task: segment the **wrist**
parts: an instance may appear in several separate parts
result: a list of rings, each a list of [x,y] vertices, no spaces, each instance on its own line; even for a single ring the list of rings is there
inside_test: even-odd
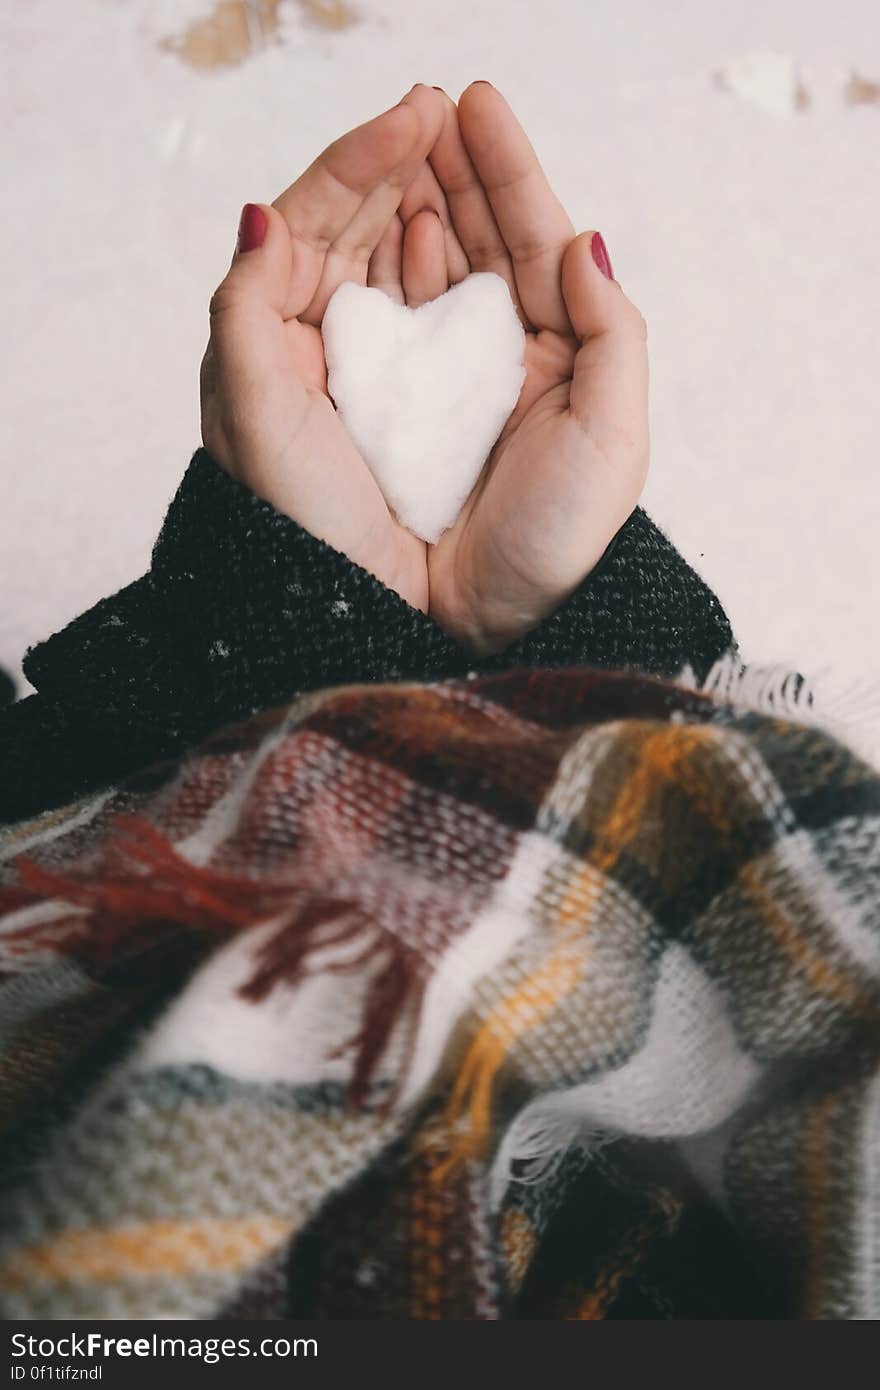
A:
[[[471,570],[464,572],[451,560],[434,555],[430,567],[430,589],[429,614],[445,632],[475,657],[484,658],[495,656],[524,638],[564,605],[586,580],[599,575],[605,570],[618,544],[623,527],[621,527],[594,564],[573,584],[549,591],[526,581],[516,584],[516,593],[512,592],[510,582],[506,592],[482,587],[473,579]]]
[[[465,582],[451,582],[445,577],[431,573],[428,615],[455,641],[475,658],[493,657],[523,637],[549,614],[560,600],[552,597],[541,602],[539,595],[532,594],[527,604],[518,604],[507,596],[485,595]]]

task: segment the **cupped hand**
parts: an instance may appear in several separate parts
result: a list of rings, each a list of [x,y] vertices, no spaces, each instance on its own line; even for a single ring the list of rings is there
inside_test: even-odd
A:
[[[430,609],[447,630],[477,651],[490,652],[506,647],[556,608],[595,566],[638,500],[647,472],[649,452],[647,351],[645,321],[612,277],[604,242],[591,231],[578,235],[549,186],[533,148],[501,94],[487,83],[475,83],[464,92],[457,107],[447,97],[444,123],[429,157],[470,271],[493,271],[505,278],[526,332],[526,377],[519,398],[461,515],[428,554]],[[424,262],[434,265],[432,293],[443,293],[441,234],[437,228],[432,253],[424,249]]]
[[[202,370],[202,426],[205,445],[221,465],[274,505],[433,616],[459,641],[480,653],[502,649],[550,613],[590,572],[638,499],[648,467],[647,364],[644,321],[613,280],[591,232],[578,236],[548,184],[531,145],[502,96],[486,83],[475,83],[456,105],[437,89],[416,86],[399,106],[334,142],[274,205],[251,212],[263,241],[255,250],[238,254],[211,303],[211,337]],[[435,298],[472,271],[492,270],[505,278],[526,332],[526,378],[518,401],[457,523],[433,546],[427,546],[398,524],[330,402],[320,326],[329,297],[343,280],[369,284],[413,307]]]
[[[327,373],[320,327],[329,298],[343,280],[364,284],[396,258],[396,276],[400,283],[404,236],[398,210],[406,190],[429,176],[426,159],[445,119],[443,97],[432,89],[418,86],[396,107],[334,141],[273,205],[249,205],[243,214],[238,246],[228,273],[213,296],[210,308],[210,339],[201,370],[202,441],[217,463],[278,509],[393,588],[411,604],[427,611],[429,598],[426,546],[393,518],[372,475],[341,422],[327,393]]]

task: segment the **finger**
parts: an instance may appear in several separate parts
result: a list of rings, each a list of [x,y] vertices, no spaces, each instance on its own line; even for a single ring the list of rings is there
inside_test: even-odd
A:
[[[467,258],[470,270],[495,272],[504,278],[522,320],[528,326],[519,298],[512,260],[499,229],[490,202],[465,146],[461,133],[457,107],[448,98],[444,108],[444,122],[430,155],[430,163],[449,209],[454,227]]]
[[[365,285],[369,260],[390,220],[397,211],[404,191],[424,161],[439,129],[442,118],[442,106],[434,89],[419,86],[396,110],[409,120],[416,134],[406,144],[402,154],[368,187],[360,180],[362,196],[345,226],[340,228],[326,248],[317,286],[309,303],[300,316],[306,322],[319,325],[329,299],[339,284],[349,280]],[[330,170],[337,183],[342,176],[337,167]],[[346,178],[359,178],[355,171],[348,171]]]
[[[371,287],[379,288],[397,303],[404,304],[405,300],[402,277],[402,267],[404,228],[400,218],[396,213],[390,221],[369,262],[367,276],[367,284]]]
[[[324,252],[349,224],[367,196],[405,162],[411,154],[420,135],[421,125],[418,109],[399,104],[389,110],[348,132],[325,149],[293,184],[276,199],[273,205],[286,220],[293,236]]]
[[[210,308],[212,341],[216,355],[230,361],[245,347],[237,341],[237,326],[244,322],[254,322],[282,324],[292,261],[291,239],[284,219],[272,205],[248,204],[242,211],[236,247],[228,272],[212,296]]]
[[[213,426],[226,434],[252,434],[258,412],[250,407],[264,394],[264,383],[278,381],[277,362],[286,352],[283,312],[291,273],[292,247],[286,220],[273,208],[266,205],[248,205],[243,211],[239,234],[239,245],[228,272],[210,300],[210,342],[203,374],[203,408],[205,392],[217,392],[232,405],[221,420],[213,419]],[[308,403],[305,384],[293,373],[283,383],[293,426]],[[230,460],[221,456],[225,450],[238,448],[235,438],[204,438],[205,446],[227,467]]]
[[[434,211],[424,210],[414,216],[405,229],[403,247],[403,285],[407,304],[414,308],[437,298],[449,289],[449,280],[445,250],[444,230],[438,216]]]
[[[343,136],[328,147],[273,204],[287,224],[294,245],[293,272],[284,311],[286,318],[304,313],[318,288],[328,248],[350,222],[370,191],[404,164],[414,148],[420,132],[418,113],[397,106]]]
[[[444,231],[448,276],[450,283],[458,283],[466,277],[471,268],[466,254],[455,229],[445,194],[432,168],[429,156],[404,192],[399,211],[405,226],[418,212],[430,208],[438,214]],[[437,109],[442,113],[438,133],[442,130],[450,110],[457,124],[456,106],[441,88],[432,88]],[[408,104],[419,89],[414,89],[414,93],[403,99]]]
[[[448,280],[454,284],[464,280],[470,271],[469,261],[455,230],[444,193],[429,163],[425,163],[404,193],[400,208],[400,216],[405,226],[421,211],[430,211],[439,218],[443,235]]]
[[[365,260],[364,252],[375,248],[390,218],[398,209],[407,188],[425,164],[426,156],[438,133],[443,119],[442,99],[436,90],[417,83],[400,103],[400,111],[415,113],[418,133],[414,143],[399,164],[370,190],[346,227],[333,241],[333,250],[352,259]]]
[[[570,394],[570,418],[600,456],[631,484],[633,506],[644,482],[649,454],[647,333],[643,316],[608,274],[610,266],[601,236],[587,231],[574,239],[565,252],[562,269],[562,286],[567,309],[579,343]]]
[[[549,185],[533,147],[503,96],[487,83],[479,82],[468,87],[459,101],[459,120],[463,141],[490,202],[500,233],[511,257],[519,295],[527,317],[536,328],[562,332],[569,332],[569,322],[559,282],[563,252],[574,235],[574,227]]]
[[[294,244],[293,272],[284,317],[304,314],[317,293],[329,249],[351,227],[357,256],[361,230],[369,246],[361,247],[361,252],[374,249],[403,189],[420,162],[422,146],[431,132],[423,132],[421,108],[401,104],[335,140],[273,204],[286,221]],[[369,197],[383,187],[388,194],[389,213],[378,227],[362,227],[356,217]]]

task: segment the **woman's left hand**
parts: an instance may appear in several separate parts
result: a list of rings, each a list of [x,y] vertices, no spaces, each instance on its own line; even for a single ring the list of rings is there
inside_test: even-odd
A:
[[[428,158],[446,203],[439,218],[423,211],[407,222],[406,298],[417,304],[446,291],[453,277],[447,271],[450,225],[471,271],[493,271],[505,278],[526,331],[526,378],[519,398],[460,517],[428,552],[430,611],[449,632],[477,652],[490,652],[508,646],[556,608],[594,567],[638,500],[646,477],[649,457],[647,348],[645,321],[614,279],[602,239],[590,231],[578,235],[549,186],[533,148],[502,95],[487,83],[474,83],[462,95],[458,107],[447,97],[446,120]]]

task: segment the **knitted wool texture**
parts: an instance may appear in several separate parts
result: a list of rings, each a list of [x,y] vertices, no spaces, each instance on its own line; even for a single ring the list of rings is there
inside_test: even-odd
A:
[[[193,744],[219,725],[310,690],[357,681],[432,679],[517,667],[589,665],[673,676],[687,664],[703,675],[732,641],[728,622],[717,600],[641,510],[635,510],[596,569],[553,615],[502,654],[478,662],[439,627],[370,575],[221,472],[204,451],[197,452],[170,508],[147,575],[102,602],[27,655],[24,671],[39,693],[0,713],[0,820],[8,821],[56,805]]]
[[[0,835],[3,1195],[0,1283],[5,1314],[15,1317],[650,1318],[877,1318],[880,1314],[880,918],[880,781],[830,736],[643,677],[571,670],[323,692],[223,731],[187,760]]]

